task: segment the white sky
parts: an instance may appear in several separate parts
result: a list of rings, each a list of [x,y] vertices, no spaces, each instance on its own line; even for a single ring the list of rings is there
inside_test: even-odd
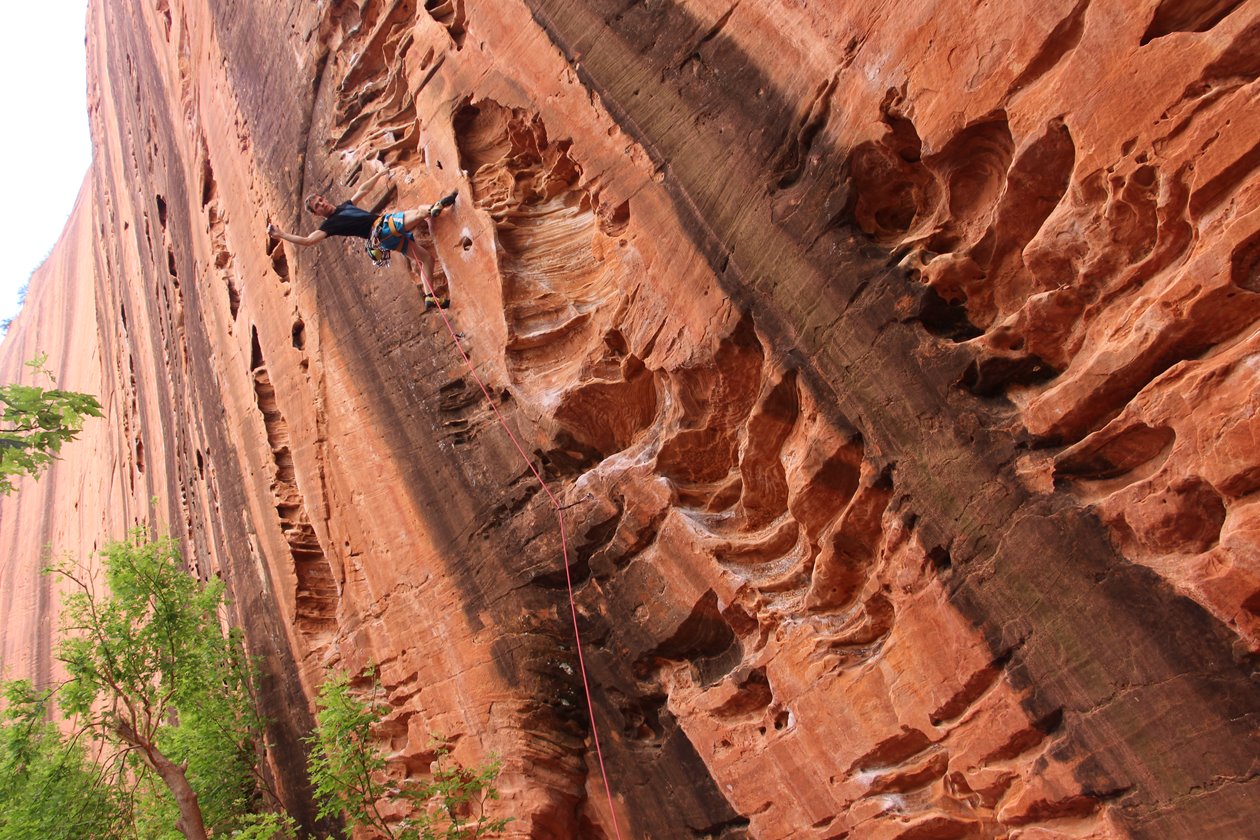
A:
[[[92,158],[87,120],[85,29],[87,0],[58,0],[54,3],[28,2],[5,4],[6,45],[0,52],[0,111],[5,121],[0,133],[0,181],[4,198],[0,203],[0,322],[18,312],[18,293],[60,236]]]

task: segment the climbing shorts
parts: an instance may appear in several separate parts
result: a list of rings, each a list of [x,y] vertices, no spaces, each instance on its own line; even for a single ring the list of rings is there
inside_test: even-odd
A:
[[[384,213],[373,229],[372,235],[365,244],[365,249],[374,263],[379,266],[387,264],[390,251],[403,251],[406,243],[414,244],[415,240],[411,233],[404,231],[404,212]]]

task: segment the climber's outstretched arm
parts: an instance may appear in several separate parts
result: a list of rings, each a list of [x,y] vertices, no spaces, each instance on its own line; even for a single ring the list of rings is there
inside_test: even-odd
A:
[[[388,175],[389,169],[382,168],[367,179],[352,196],[350,202],[357,205],[360,200],[366,196],[371,189],[381,177]]]
[[[269,236],[275,239],[280,239],[295,244],[303,246],[307,246],[315,244],[327,238],[328,234],[322,230],[316,230],[304,237],[286,233],[273,225],[269,225],[267,231]]]

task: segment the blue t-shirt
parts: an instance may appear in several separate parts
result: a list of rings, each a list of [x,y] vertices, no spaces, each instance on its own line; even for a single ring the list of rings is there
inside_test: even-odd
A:
[[[334,213],[326,218],[319,229],[332,236],[352,236],[366,239],[370,238],[374,222],[377,216],[354,205],[351,201],[346,201],[336,207]]]

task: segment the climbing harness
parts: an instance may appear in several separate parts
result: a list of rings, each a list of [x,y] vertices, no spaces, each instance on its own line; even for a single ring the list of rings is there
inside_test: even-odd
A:
[[[561,539],[562,554],[579,667],[584,687],[591,729],[601,776],[604,786],[615,836],[618,840],[622,839],[603,757],[590,688],[583,653],[571,575],[567,536],[563,512],[565,508],[552,492],[502,415],[495,400],[479,375],[446,313],[440,307],[438,310],[455,346],[500,424],[535,478],[555,510]],[[426,297],[436,297],[428,279],[422,273],[421,278],[425,288]],[[452,204],[455,198],[453,193],[449,198]],[[401,248],[405,251],[405,240]]]
[[[365,251],[376,267],[384,267],[390,263],[391,252],[401,244],[404,249],[409,235],[404,228],[404,214],[400,212],[384,214],[372,229],[371,235],[365,242]]]
[[[376,267],[386,267],[389,263],[392,250],[405,250],[407,243],[411,236],[405,229],[404,224],[405,217],[403,212],[394,212],[382,215],[377,223],[373,226],[370,237],[365,241],[364,247],[367,254]],[[428,212],[429,218],[436,218],[444,209],[453,205],[457,199],[458,191],[453,191],[430,206]]]

